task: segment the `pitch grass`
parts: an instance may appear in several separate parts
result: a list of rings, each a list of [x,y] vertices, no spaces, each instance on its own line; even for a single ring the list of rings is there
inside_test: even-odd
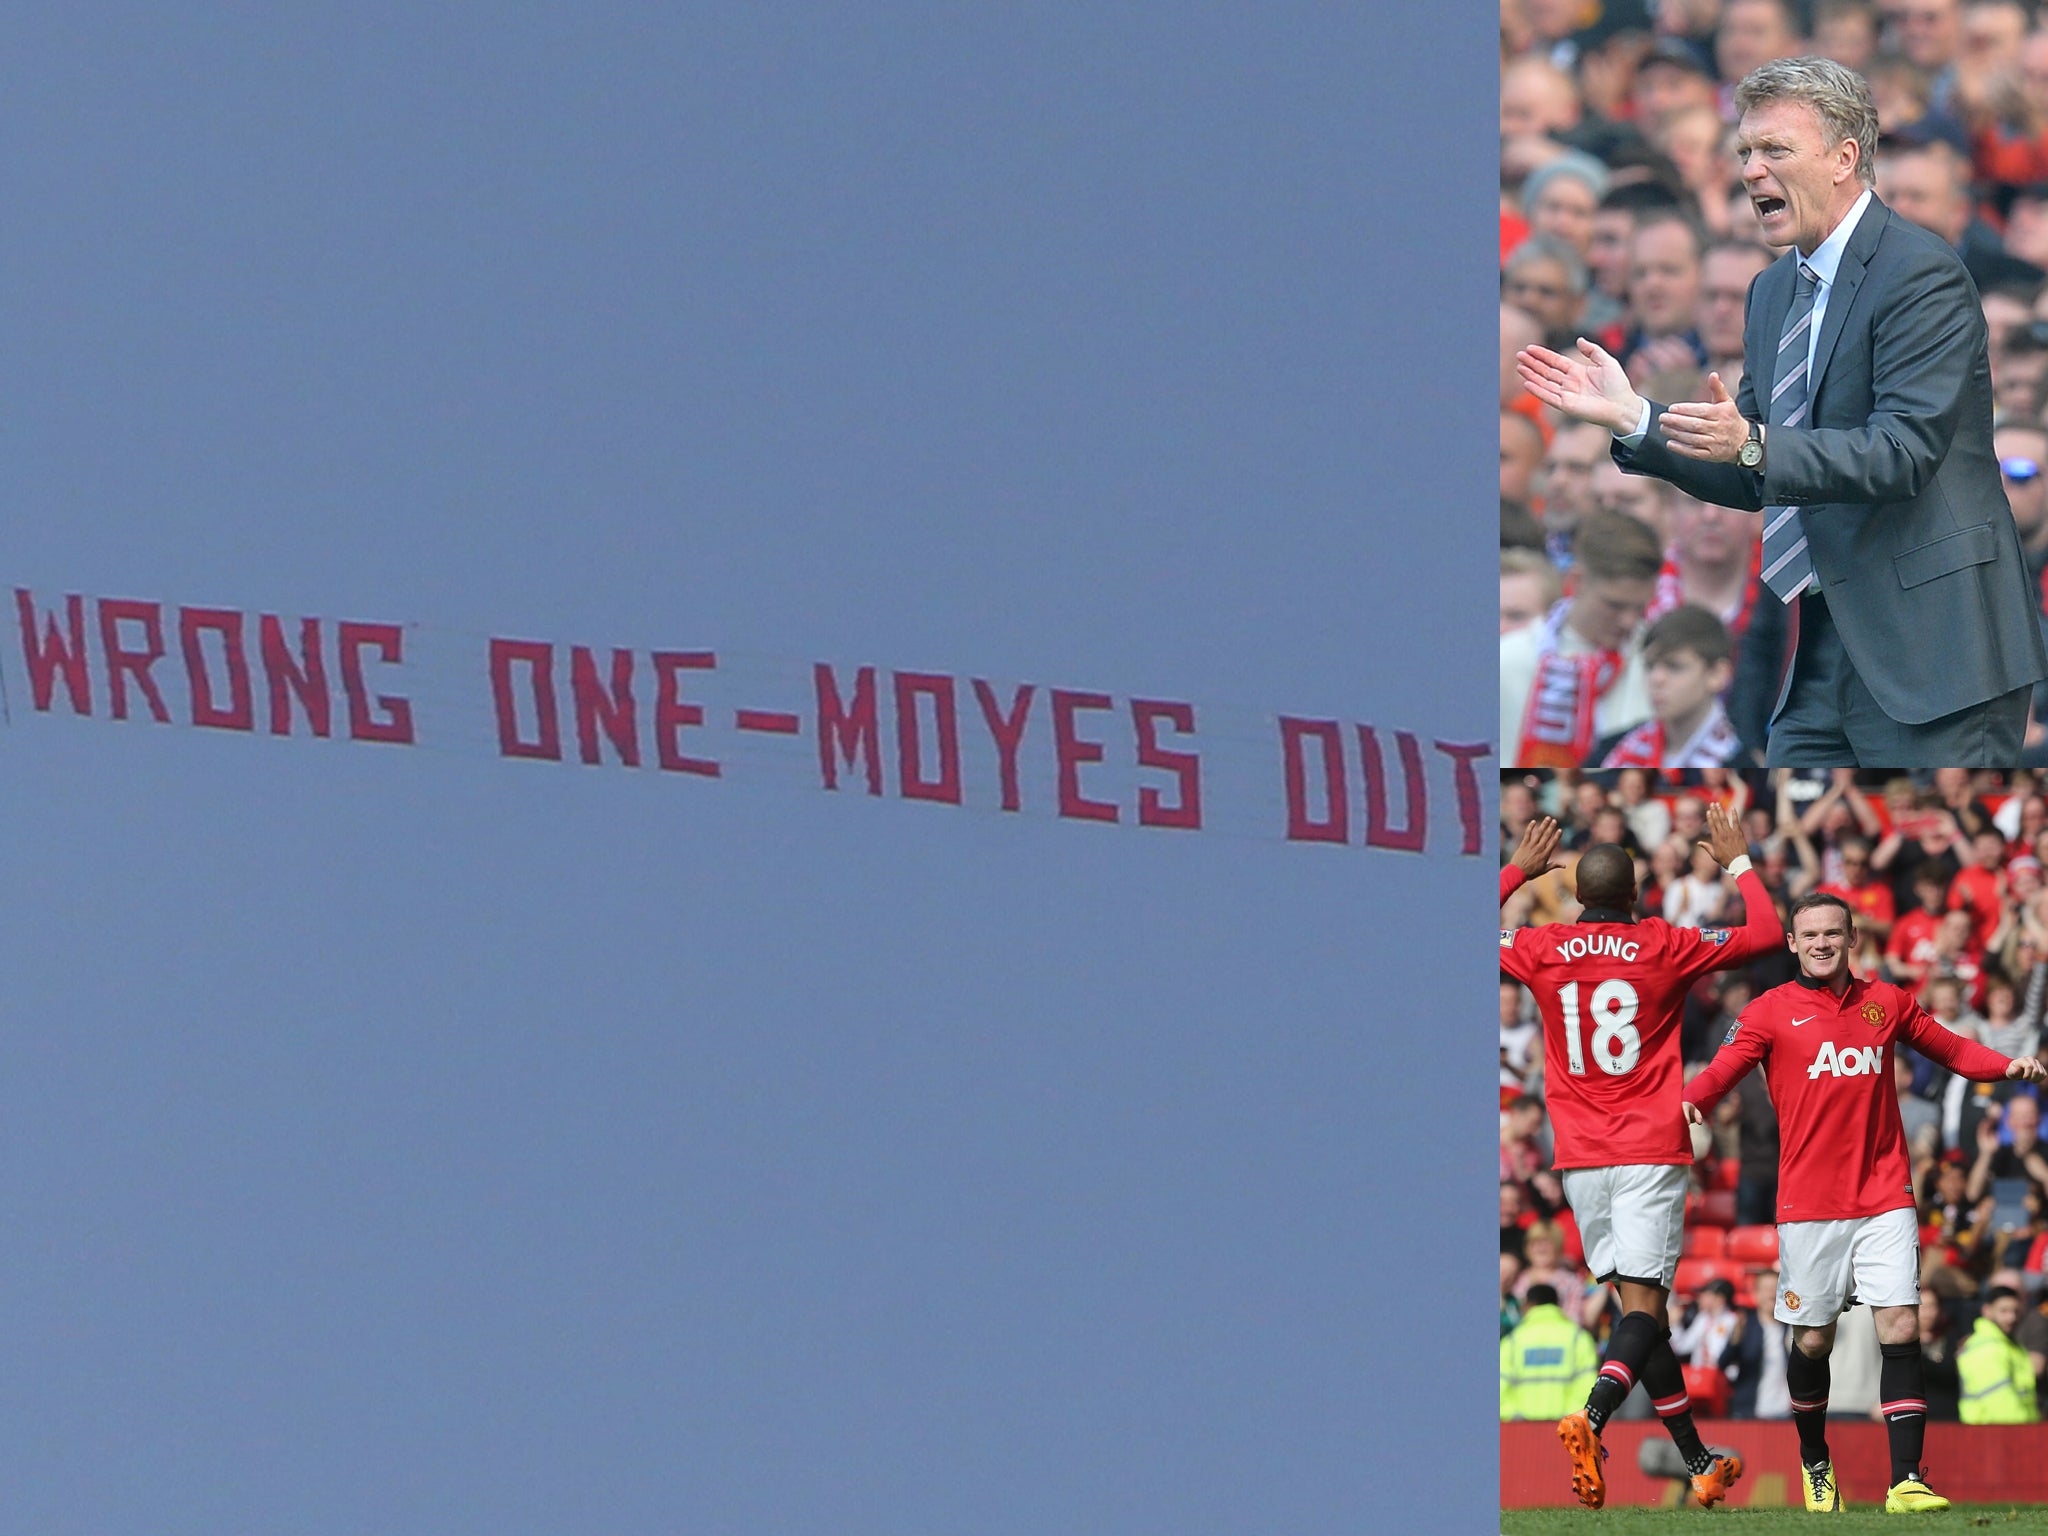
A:
[[[1827,1517],[1823,1525],[1798,1508],[1680,1508],[1616,1507],[1595,1511],[1573,1508],[1503,1510],[1500,1518],[1503,1536],[1659,1536],[1682,1532],[1689,1536],[1767,1536],[1771,1533],[1801,1531],[1811,1536],[1851,1536],[1855,1533],[1898,1532],[1919,1529],[2000,1536],[2005,1533],[2048,1532],[2048,1506],[1957,1505],[1948,1511],[1919,1517],[1886,1515],[1880,1505],[1867,1505]]]

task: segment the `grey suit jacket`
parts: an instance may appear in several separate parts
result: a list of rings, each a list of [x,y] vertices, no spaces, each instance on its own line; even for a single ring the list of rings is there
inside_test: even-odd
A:
[[[1919,725],[2048,677],[2048,663],[2017,533],[1991,444],[1992,402],[1986,328],[1974,286],[1951,246],[1873,199],[1852,234],[1827,302],[1811,375],[1809,420],[1801,427],[1768,426],[1764,469],[1703,463],[1674,454],[1655,424],[1633,452],[1617,439],[1614,456],[1624,470],[1662,477],[1702,500],[1747,509],[1799,504],[1814,570],[1852,665],[1881,708],[1895,720]],[[1762,421],[1778,369],[1777,344],[1793,300],[1797,254],[1790,251],[1754,280],[1747,305],[1739,410]]]

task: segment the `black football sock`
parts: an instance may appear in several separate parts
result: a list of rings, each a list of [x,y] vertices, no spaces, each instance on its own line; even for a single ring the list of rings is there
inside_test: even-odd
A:
[[[1624,1315],[1613,1328],[1601,1368],[1585,1408],[1593,1428],[1597,1434],[1627,1396],[1642,1370],[1644,1359],[1662,1333],[1652,1315],[1642,1311],[1633,1311]]]
[[[1787,1385],[1792,1407],[1792,1418],[1799,1434],[1801,1461],[1808,1467],[1829,1462],[1825,1431],[1825,1421],[1831,1376],[1828,1357],[1812,1358],[1795,1346],[1790,1352],[1787,1368]]]
[[[1655,1411],[1676,1444],[1692,1475],[1702,1475],[1711,1468],[1714,1458],[1704,1445],[1693,1421],[1681,1367],[1670,1345],[1668,1329],[1659,1331],[1641,1369],[1641,1379]]]
[[[1921,1344],[1916,1342],[1881,1345],[1880,1407],[1887,1425],[1890,1452],[1892,1484],[1920,1476],[1927,1411],[1923,1383]]]

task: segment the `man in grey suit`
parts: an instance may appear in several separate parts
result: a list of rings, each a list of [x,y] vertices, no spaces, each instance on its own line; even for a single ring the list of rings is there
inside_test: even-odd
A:
[[[1637,395],[1616,360],[1584,339],[1575,358],[1531,346],[1518,359],[1530,392],[1569,415],[1608,427],[1622,468],[1667,479],[1703,500],[1764,512],[1763,581],[1790,609],[1796,639],[1771,722],[1766,761],[1772,766],[2003,766],[2017,760],[2032,685],[2048,673],[2019,541],[1991,444],[1992,401],[1985,326],[1976,292],[1952,247],[1877,202],[1873,192],[1877,113],[1864,80],[1831,60],[1777,59],[1748,74],[1736,89],[1743,178],[1770,244],[1793,247],[1752,284],[1744,329],[1745,374],[1737,398],[1712,374],[1709,400],[1659,408]]]

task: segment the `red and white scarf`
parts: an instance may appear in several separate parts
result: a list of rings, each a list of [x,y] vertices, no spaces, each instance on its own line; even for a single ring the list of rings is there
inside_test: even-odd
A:
[[[1704,723],[1677,751],[1667,751],[1667,736],[1663,723],[1655,717],[1629,732],[1605,757],[1599,766],[1604,769],[1631,767],[1673,769],[1725,767],[1735,760],[1741,749],[1740,740],[1719,701],[1715,700]]]
[[[1644,624],[1650,624],[1685,602],[1675,545],[1667,549],[1664,562],[1656,578],[1653,597],[1645,613]],[[1750,560],[1742,593],[1735,603],[1717,613],[1737,641],[1746,630],[1758,594],[1761,547],[1760,541]]]
[[[1614,650],[1599,650],[1576,656],[1563,655],[1558,647],[1570,600],[1557,603],[1542,622],[1537,668],[1525,708],[1516,766],[1573,769],[1584,763],[1595,740],[1595,713],[1598,701],[1617,681],[1624,667],[1623,654]]]

